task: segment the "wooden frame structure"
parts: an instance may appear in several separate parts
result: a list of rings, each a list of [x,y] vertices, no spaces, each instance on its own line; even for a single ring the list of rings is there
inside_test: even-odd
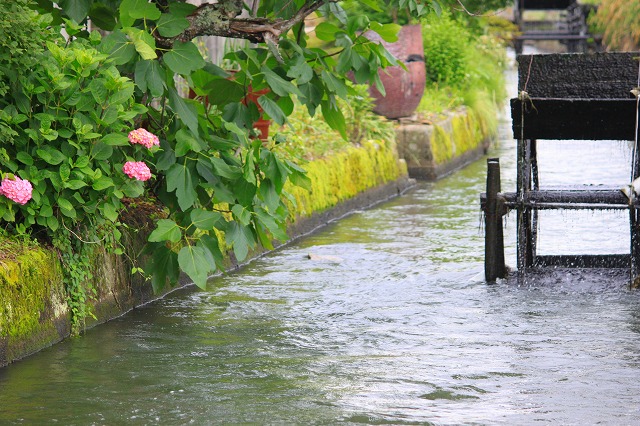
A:
[[[494,229],[502,227],[502,216],[509,210],[517,210],[517,264],[519,271],[531,267],[557,266],[574,267],[630,267],[633,280],[640,275],[640,197],[628,197],[617,187],[591,186],[541,190],[537,162],[537,140],[595,140],[604,141],[619,140],[634,141],[630,182],[640,177],[640,156],[638,142],[638,86],[640,82],[640,67],[637,53],[597,53],[589,54],[518,55],[519,97],[511,100],[513,133],[517,143],[517,192],[500,193],[499,170],[496,184],[496,159],[489,159],[487,193],[481,196],[482,209],[485,213],[485,274],[488,282],[505,276],[502,234]],[[630,220],[630,253],[626,255],[595,255],[539,256],[536,251],[538,211],[546,209],[580,209],[603,210],[628,209]]]
[[[528,40],[537,41],[543,41],[548,40],[559,41],[567,45],[567,52],[587,52],[587,40],[594,38],[588,31],[587,18],[590,7],[580,4],[575,0],[514,0],[514,21],[522,33],[514,41],[516,53],[522,53],[524,41]],[[528,10],[562,11],[562,19],[558,21],[525,21],[523,13]],[[536,29],[529,28],[537,24],[543,27]]]

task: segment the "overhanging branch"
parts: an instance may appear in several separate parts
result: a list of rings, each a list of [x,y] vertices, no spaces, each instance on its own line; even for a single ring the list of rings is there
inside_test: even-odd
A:
[[[208,3],[198,7],[188,18],[190,25],[182,34],[171,38],[164,38],[155,33],[157,46],[161,48],[171,48],[176,40],[187,42],[199,36],[217,36],[241,39],[245,39],[255,43],[276,41],[296,25],[304,21],[306,17],[316,11],[325,4],[338,0],[311,0],[306,3],[289,19],[245,18],[239,17],[242,12],[242,0],[223,0],[218,3]]]

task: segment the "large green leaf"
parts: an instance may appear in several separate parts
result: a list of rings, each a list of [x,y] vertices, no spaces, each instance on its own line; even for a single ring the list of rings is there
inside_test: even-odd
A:
[[[115,28],[116,22],[116,15],[114,10],[102,4],[94,3],[91,7],[89,14],[91,21],[92,26],[94,25],[103,30],[107,31],[111,31]]]
[[[333,24],[326,22],[322,22],[315,27],[315,34],[318,39],[326,41],[335,41],[335,34],[340,31],[342,31],[340,28]]]
[[[190,26],[189,21],[183,16],[175,14],[167,13],[161,14],[161,16],[156,25],[157,29],[161,36],[169,38],[177,36]]]
[[[135,28],[127,28],[123,30],[126,33],[133,43],[136,50],[143,60],[151,60],[157,58],[155,40],[150,34],[143,30]]]
[[[66,160],[66,156],[61,152],[54,148],[46,145],[41,148],[36,150],[37,155],[46,162],[51,165],[57,165],[61,163]]]
[[[123,27],[131,27],[134,23],[136,19],[145,19],[156,20],[161,17],[161,12],[154,3],[149,3],[148,0],[122,0],[119,8],[120,12],[120,20]]]
[[[164,92],[165,83],[163,77],[163,68],[157,60],[143,60],[136,62],[136,65],[134,77],[136,85],[144,92],[149,91],[153,97],[160,97]]]
[[[197,198],[197,193],[196,193],[190,169],[183,164],[175,164],[170,167],[166,174],[167,188],[168,192],[176,191],[176,194],[180,208],[184,211],[193,206]]]
[[[190,213],[191,221],[198,229],[207,230],[211,230],[215,227],[216,222],[222,218],[222,216],[219,212],[209,211],[201,209],[195,209]]]
[[[203,248],[199,246],[186,246],[181,249],[178,254],[178,262],[181,270],[185,272],[197,286],[202,289],[206,289],[206,284],[209,273],[212,269],[207,261],[207,257]]]
[[[263,108],[264,112],[279,125],[284,125],[286,118],[284,113],[278,105],[278,104],[269,98],[265,95],[258,98],[259,105]]]
[[[271,88],[273,92],[280,96],[288,96],[291,94],[302,95],[296,86],[291,83],[291,82],[284,79],[274,72],[265,66],[262,66],[261,70],[267,82]]]
[[[321,102],[323,116],[330,127],[336,130],[340,133],[344,140],[349,140],[346,132],[346,124],[345,119],[340,109],[334,104],[327,101],[323,101]]]
[[[184,42],[176,41],[172,49],[168,52],[164,54],[163,59],[168,68],[175,73],[184,75],[188,75],[192,72],[205,66],[205,62],[197,47],[191,42]]]
[[[275,185],[269,179],[265,179],[261,181],[258,191],[262,199],[268,207],[269,211],[274,212],[278,207],[280,200],[278,193],[276,191]]]
[[[214,78],[204,86],[204,90],[206,90],[208,102],[214,105],[225,105],[231,102],[239,102],[245,95],[245,87],[236,81],[223,78]]]
[[[381,24],[377,22],[372,22],[370,28],[381,36],[384,41],[392,43],[398,41],[398,33],[402,27],[400,25],[392,23],[388,24]]]
[[[224,263],[224,258],[219,246],[219,240],[214,236],[202,235],[196,245],[203,248],[209,264],[213,271],[213,265],[222,270],[224,268],[223,261]]]
[[[202,147],[198,141],[193,136],[188,130],[183,128],[178,131],[175,136],[177,141],[175,151],[175,157],[181,157],[191,152],[200,152],[202,149]]]
[[[81,23],[87,16],[91,7],[93,0],[59,0],[57,3],[67,15],[72,19],[78,23]]]
[[[249,248],[253,247],[255,243],[255,240],[249,226],[243,226],[237,222],[231,222],[226,233],[228,243],[232,246],[237,259],[240,262],[244,261],[248,254]]]
[[[174,242],[178,242],[182,237],[182,233],[180,228],[173,220],[167,219],[161,219],[157,221],[156,229],[148,236],[148,241],[153,242],[163,242],[167,241]]]
[[[187,103],[177,92],[174,88],[170,88],[168,92],[169,102],[173,110],[195,135],[199,134],[198,129],[198,115],[195,106]]]
[[[179,275],[178,254],[163,245],[156,244],[152,252],[152,285],[155,293],[160,292],[168,279],[170,284],[175,284],[178,280]]]
[[[102,52],[109,54],[109,57],[113,59],[116,65],[122,65],[130,61],[136,55],[136,51],[132,41],[131,42],[125,34],[119,31],[114,31],[114,32],[103,38],[100,47]]]

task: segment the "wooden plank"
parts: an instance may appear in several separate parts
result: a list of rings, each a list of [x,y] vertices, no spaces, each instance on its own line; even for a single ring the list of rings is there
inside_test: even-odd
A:
[[[522,197],[522,205],[540,210],[553,209],[629,209],[628,200],[626,197],[618,188],[594,189],[590,186],[583,189],[535,190],[526,192]],[[504,200],[504,205],[511,210],[519,205],[517,192],[505,192],[498,195]],[[484,211],[486,207],[486,194],[481,194],[481,209]],[[640,204],[636,203],[636,208],[640,208]]]
[[[518,139],[579,140],[635,140],[636,106],[636,99],[546,99],[534,98],[525,101],[524,120],[524,130],[521,123],[522,103],[519,99],[511,99],[513,138]]]
[[[634,98],[630,91],[637,86],[638,72],[638,53],[592,53],[584,54],[521,55],[517,56],[519,79],[518,92],[525,90],[531,98],[610,99],[621,99]]]
[[[558,255],[536,256],[534,262],[534,266],[541,267],[551,267],[555,266],[560,267],[591,268],[629,268],[630,262],[630,255],[626,254],[611,254],[607,255]]]
[[[524,0],[519,4],[523,5],[521,7],[525,10],[564,10],[576,0]]]
[[[591,35],[567,34],[569,33],[562,34],[560,33],[541,33],[534,34],[526,33],[516,37],[517,40],[530,40],[534,41],[555,40],[585,40],[593,38]]]

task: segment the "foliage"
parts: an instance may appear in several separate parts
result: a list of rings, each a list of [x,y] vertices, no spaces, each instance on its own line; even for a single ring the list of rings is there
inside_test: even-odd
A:
[[[83,0],[57,2],[62,9],[55,9],[53,1],[41,0],[37,10],[53,14],[55,24],[61,24],[72,37],[91,37],[84,28],[89,16],[94,26],[111,32],[100,41],[99,50],[108,55],[121,72],[132,76],[135,83],[134,99],[146,107],[146,114],[137,109],[136,127],[143,127],[160,137],[160,148],[155,152],[151,167],[158,177],[149,188],[168,209],[169,217],[158,221],[146,247],[151,259],[146,269],[156,290],[176,281],[181,269],[200,287],[204,287],[209,273],[221,267],[222,249],[218,237],[224,235],[224,247],[231,247],[237,259],[243,261],[250,248],[258,243],[270,248],[272,238],[283,238],[287,210],[280,196],[286,180],[308,186],[303,170],[292,162],[281,158],[260,141],[248,138],[254,123],[263,113],[282,126],[293,111],[294,100],[299,101],[313,117],[317,112],[346,140],[349,130],[338,102],[353,91],[345,82],[344,76],[351,71],[358,82],[371,81],[380,87],[377,69],[397,62],[384,48],[361,36],[363,31],[374,30],[387,40],[394,40],[397,28],[372,21],[363,16],[349,16],[339,4],[323,0],[298,1],[264,0],[255,15],[244,19],[238,2],[227,0],[198,7],[177,0],[102,2]],[[233,76],[203,58],[192,40],[197,36],[210,34],[238,37],[261,43],[226,55],[226,60],[237,64],[238,71]],[[338,17],[335,23],[324,22],[316,28],[317,37],[332,43],[337,49],[330,55],[319,49],[307,47],[303,18],[314,11]],[[416,0],[394,0],[420,16],[429,8]],[[179,95],[175,76],[187,82],[196,99],[185,99]],[[258,93],[256,102],[250,99],[249,93]]]
[[[640,2],[636,1],[620,0],[602,0],[600,5],[597,10],[596,14],[590,17],[590,22],[596,29],[603,33],[604,41],[608,48],[613,50],[630,51],[637,50],[640,45]]]
[[[52,31],[47,29],[48,19],[27,8],[28,0],[0,1],[0,16],[10,16],[12,19],[0,19],[0,97],[4,97],[10,89],[10,86],[16,83],[18,76],[27,74],[37,62],[38,54],[44,51],[44,41],[53,36]]]
[[[438,113],[464,105],[468,107],[491,128],[496,128],[495,106],[506,97],[503,73],[506,63],[504,41],[493,35],[494,20],[485,18],[470,18],[474,22],[469,26],[467,20],[455,19],[444,13],[440,20],[429,16],[423,26],[423,35],[425,39],[425,53],[428,75],[432,80],[428,83],[418,111],[423,115]]]
[[[310,116],[302,105],[296,104],[293,112],[288,118],[288,122],[286,126],[274,129],[277,133],[276,139],[278,143],[276,149],[294,160],[311,160],[323,157],[328,153],[344,150],[351,145],[358,144],[368,140],[393,140],[395,136],[394,125],[383,117],[372,112],[373,102],[366,85],[349,85],[354,91],[348,95],[346,100],[339,100],[340,110],[344,113],[349,140],[345,141],[337,131],[333,129],[319,116]]]
[[[471,68],[466,56],[468,51],[467,47],[470,42],[470,33],[466,28],[452,17],[450,13],[443,12],[440,18],[433,13],[423,20],[422,28],[427,76],[428,81],[436,83],[444,83],[451,86],[458,86],[462,84]]]

